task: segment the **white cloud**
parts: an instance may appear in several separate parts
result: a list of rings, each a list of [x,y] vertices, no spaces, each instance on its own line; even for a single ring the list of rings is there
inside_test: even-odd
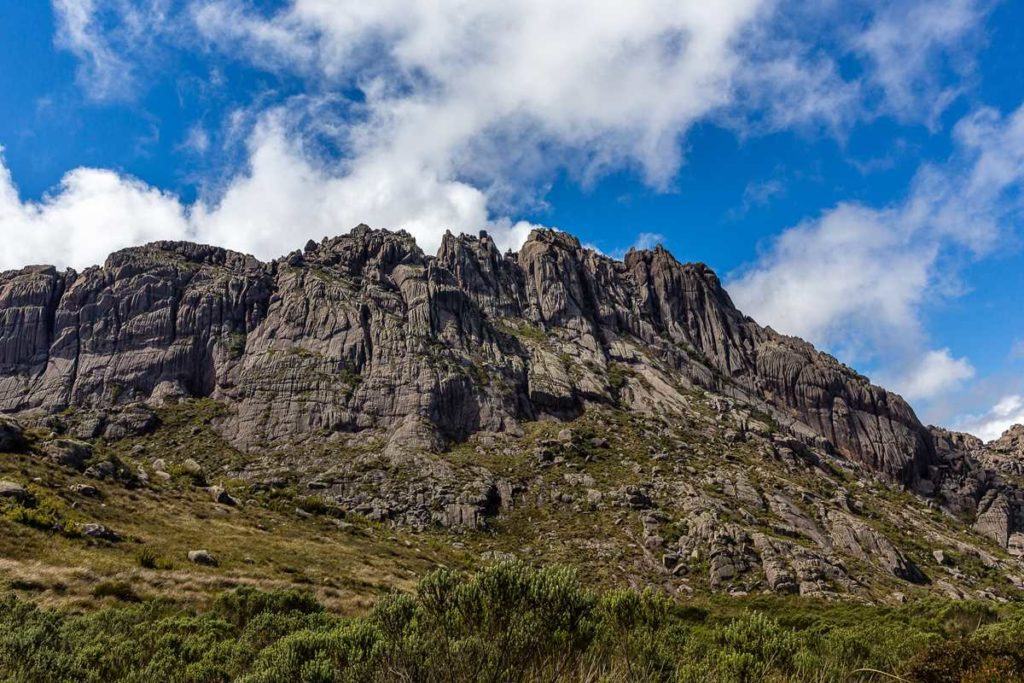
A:
[[[81,168],[68,173],[56,190],[37,202],[22,202],[8,170],[0,161],[0,231],[7,246],[0,253],[0,269],[15,268],[34,262],[81,267],[101,262],[107,254],[117,249],[159,239],[187,239],[224,246],[270,259],[300,247],[307,239],[344,233],[360,222],[409,231],[427,252],[437,249],[443,229],[466,232],[487,228],[501,248],[519,247],[534,224],[489,218],[484,193],[466,184],[428,177],[416,172],[397,174],[388,165],[366,165],[348,175],[336,176],[314,165],[289,141],[274,116],[268,116],[251,135],[249,168],[233,180],[224,195],[214,204],[183,205],[178,198],[111,171]]]
[[[210,149],[210,137],[205,128],[197,124],[190,128],[181,146],[186,149],[198,154],[204,154]]]
[[[72,52],[80,60],[79,81],[87,95],[96,100],[118,99],[126,96],[133,87],[134,76],[131,64],[109,45],[101,27],[97,23],[97,8],[94,0],[53,0],[54,13],[57,23],[56,43]]]
[[[880,375],[875,379],[885,386],[895,391],[908,400],[927,399],[945,393],[962,385],[964,381],[971,379],[976,374],[973,367],[966,358],[954,358],[948,348],[926,351],[915,365],[905,369],[902,374],[891,376]]]
[[[504,246],[517,247],[532,225],[507,217],[544,186],[544,177],[566,168],[583,182],[617,166],[638,168],[652,185],[665,187],[681,163],[680,137],[692,124],[731,100],[730,81],[739,61],[734,44],[744,26],[755,18],[766,0],[731,0],[712,5],[652,0],[624,3],[499,1],[427,3],[410,0],[384,0],[375,3],[298,0],[267,17],[243,2],[213,0],[192,3],[190,16],[212,49],[269,68],[288,69],[323,80],[309,87],[321,93],[255,116],[259,122],[247,136],[247,168],[193,207],[132,181],[107,172],[108,191],[91,204],[109,203],[110,216],[133,216],[133,226],[108,225],[102,239],[75,247],[52,242],[91,234],[92,220],[72,230],[56,216],[79,203],[81,192],[74,179],[100,172],[72,170],[64,184],[41,202],[21,203],[8,178],[7,220],[0,226],[6,234],[34,233],[17,252],[3,253],[4,266],[40,259],[82,266],[103,256],[96,244],[125,246],[146,238],[187,236],[270,257],[300,245],[306,238],[339,233],[360,222],[412,232],[426,250],[436,246],[445,229],[472,231],[487,227]],[[112,46],[145,22],[129,5],[106,5],[122,11],[127,27],[110,28],[90,0],[56,0],[55,8],[68,26],[66,42],[89,68],[94,93],[106,92],[116,68]],[[337,122],[310,114],[344,84],[356,85],[365,96],[354,117]],[[179,216],[172,226],[165,219],[149,220],[128,200],[158,195],[161,210]],[[342,160],[316,160],[315,136],[329,136],[347,152]],[[198,148],[203,140],[193,134],[188,142]]]
[[[783,232],[752,268],[728,283],[729,291],[743,311],[785,333],[796,335],[826,347],[849,346],[853,352],[865,344],[878,344],[889,338],[915,338],[921,333],[915,313],[929,284],[930,269],[938,254],[934,245],[920,244],[906,227],[903,210],[878,210],[856,204],[842,204],[819,217]]]
[[[975,69],[975,53],[984,42],[983,25],[993,0],[860,0],[811,3],[779,0],[744,34],[743,67],[736,72],[737,103],[726,113],[742,135],[753,131],[819,127],[843,140],[856,122],[892,115],[904,122],[936,126],[939,116],[970,85]]]
[[[633,245],[634,248],[642,250],[649,250],[660,244],[664,243],[665,239],[664,235],[659,233],[645,232],[640,232]]]
[[[989,411],[982,415],[977,415],[962,417],[956,429],[973,434],[986,442],[996,439],[1004,432],[1015,424],[1024,424],[1024,396],[1017,394],[1010,394],[1000,399]]]
[[[480,186],[534,176],[556,164],[569,164],[584,179],[610,166],[635,165],[653,185],[666,186],[680,164],[679,137],[692,123],[731,101],[731,79],[740,62],[735,43],[744,27],[757,16],[767,0],[729,0],[713,4],[643,0],[626,3],[595,3],[585,0],[550,3],[535,0],[425,3],[413,0],[383,0],[375,3],[297,0],[280,13],[264,19],[232,0],[208,0],[195,5],[196,24],[214,47],[240,50],[256,62],[274,60],[301,72],[316,68],[327,80],[357,83],[366,95],[367,119],[351,133],[359,153],[389,153],[404,165],[428,166],[450,176],[454,171],[471,175]]]
[[[753,209],[768,206],[774,199],[784,196],[787,190],[786,186],[778,177],[769,179],[749,182],[744,189],[740,205],[730,210],[726,215],[731,221],[744,216]]]
[[[115,173],[82,168],[69,172],[63,184],[41,202],[20,202],[8,177],[4,233],[32,232],[18,249],[2,254],[5,265],[45,260],[82,266],[103,256],[98,245],[127,246],[145,238],[186,236],[273,257],[312,237],[341,232],[359,222],[412,231],[429,251],[445,229],[473,231],[487,226],[508,246],[517,246],[530,226],[509,217],[541,204],[549,180],[564,170],[584,184],[614,169],[635,169],[653,188],[669,188],[683,159],[681,139],[695,123],[712,118],[738,121],[761,117],[777,128],[818,123],[837,131],[864,114],[864,88],[885,80],[884,93],[925,95],[933,89],[926,73],[936,55],[946,55],[981,16],[967,0],[942,0],[923,23],[919,12],[868,8],[870,33],[857,43],[829,5],[811,7],[782,0],[724,0],[714,3],[667,0],[607,1],[463,0],[293,0],[274,12],[247,0],[191,0],[181,5],[163,0],[52,0],[59,25],[58,42],[79,57],[83,87],[96,99],[126,96],[160,63],[150,53],[171,44],[193,54],[199,46],[225,58],[302,76],[308,93],[293,106],[255,104],[238,119],[261,122],[230,127],[228,138],[247,141],[247,167],[194,206]],[[902,22],[925,24],[907,27],[909,44],[927,55],[881,77],[895,38],[905,34],[881,28]],[[96,220],[67,220],[70,207],[103,205],[113,219],[99,238],[79,245],[66,245],[67,236],[88,236]],[[878,272],[905,292],[889,303],[891,320],[913,309],[920,284]],[[906,259],[907,276],[928,279],[908,238],[875,240]],[[864,79],[843,77],[837,61],[852,43],[866,58]],[[345,116],[327,111],[350,86],[362,93]],[[326,137],[344,152],[343,159],[321,160],[316,153],[316,137]],[[857,230],[882,233],[893,212],[882,210]],[[806,304],[811,329],[831,329],[835,316],[822,316]],[[185,143],[199,150],[210,142],[197,127]],[[814,47],[825,36],[839,46],[835,55]],[[853,205],[830,225],[870,211]],[[149,219],[141,209],[149,204],[159,214]],[[862,251],[859,257],[867,264],[874,254]]]
[[[437,249],[444,230],[471,232],[487,228],[501,247],[519,247],[533,225],[501,218],[493,220],[488,215],[486,195],[467,184],[439,177],[419,168],[404,168],[387,158],[365,157],[346,174],[336,175],[311,163],[288,139],[280,124],[272,117],[257,128],[250,141],[250,168],[234,180],[215,207],[196,206],[191,219],[200,238],[269,257],[299,247],[306,239],[343,233],[358,223],[409,231],[427,252]]]
[[[182,239],[189,236],[188,222],[182,207],[176,198],[137,181],[106,170],[80,168],[66,174],[58,188],[40,202],[21,202],[9,172],[0,159],[0,232],[5,246],[0,252],[0,269],[13,268],[35,263],[47,263],[83,265],[100,262],[110,252],[116,249],[157,239]]]
[[[87,97],[98,102],[130,100],[143,88],[148,77],[160,67],[157,49],[165,39],[173,41],[187,37],[174,13],[172,0],[51,0],[56,26],[55,45],[74,54],[79,63],[77,78],[79,85]]]
[[[922,120],[934,127],[938,117],[960,93],[975,67],[972,49],[981,41],[977,34],[991,3],[987,0],[939,0],[932,2],[917,2],[899,1],[883,6],[865,31],[855,35],[851,47],[868,62],[870,85],[881,92],[881,108],[907,119]]]
[[[748,183],[744,191],[743,198],[744,205],[748,207],[759,206],[764,206],[773,199],[784,194],[786,190],[785,186],[779,179],[770,179],[768,180]]]
[[[979,256],[988,253],[1022,205],[1021,192],[1024,187],[1024,107],[1005,117],[987,108],[965,117],[955,128],[956,151],[944,166],[925,166],[919,171],[906,198],[893,206],[877,208],[847,202],[782,233],[751,267],[739,273],[727,286],[740,307],[764,323],[837,351],[849,360],[875,365],[918,398],[929,398],[953,385],[940,377],[965,379],[968,365],[963,359],[955,360],[944,351],[929,351],[921,315],[926,302],[956,291],[955,271],[948,254]]]

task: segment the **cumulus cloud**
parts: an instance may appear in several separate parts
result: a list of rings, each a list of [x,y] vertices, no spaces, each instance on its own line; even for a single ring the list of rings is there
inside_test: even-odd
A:
[[[114,222],[100,243],[126,245],[143,238],[183,236],[243,249],[268,257],[293,248],[307,238],[345,231],[357,222],[410,230],[427,250],[435,247],[444,231],[489,229],[504,246],[517,247],[532,225],[511,218],[527,204],[538,201],[550,175],[564,169],[585,183],[612,168],[636,168],[653,187],[667,187],[681,162],[681,136],[697,121],[731,101],[731,79],[739,63],[735,41],[766,4],[766,0],[731,0],[713,5],[647,0],[630,3],[445,2],[441,5],[410,0],[385,0],[375,3],[298,0],[269,15],[237,0],[196,0],[187,13],[209,50],[265,68],[287,70],[309,78],[309,94],[297,103],[253,114],[258,122],[246,136],[247,162],[237,175],[192,207],[134,181],[108,172],[110,215],[128,215],[127,198],[156,195],[178,219],[174,225],[134,213],[138,226],[122,229]],[[35,232],[18,253],[4,253],[5,266],[29,260],[58,260],[81,266],[101,255],[95,244],[51,249],[46,239],[62,240],[68,227],[55,219],[58,207],[77,206],[80,190],[74,179],[99,173],[80,168],[41,202],[20,203],[8,177],[8,214],[35,218],[4,224],[5,233]],[[123,8],[126,27],[112,27],[91,0],[55,0],[55,8],[66,26],[64,42],[88,66],[93,93],[105,92],[117,68],[119,38],[145,21],[127,5],[106,3],[108,13]],[[357,88],[363,96],[339,118],[313,111],[346,87]],[[315,151],[318,136],[344,151],[341,159],[324,159]],[[199,150],[210,142],[192,134],[185,143]],[[87,235],[90,220],[73,234]]]
[[[436,250],[441,238],[438,225],[463,233],[487,228],[501,248],[519,247],[535,224],[488,216],[486,195],[467,184],[426,176],[414,170],[400,175],[387,165],[364,165],[352,173],[337,176],[311,162],[288,137],[275,116],[267,116],[249,138],[249,164],[215,203],[184,204],[175,196],[108,170],[80,168],[66,174],[59,187],[38,202],[22,202],[9,172],[0,159],[0,228],[7,245],[0,253],[0,270],[40,262],[79,267],[100,263],[110,251],[159,239],[187,239],[227,247],[269,259],[300,247],[307,239],[343,233],[361,222],[409,231],[426,251]]]
[[[679,137],[692,123],[731,101],[730,81],[740,61],[735,43],[744,27],[758,15],[766,0],[730,0],[711,5],[647,0],[625,3],[498,1],[425,3],[412,0],[388,0],[372,3],[299,0],[266,19],[234,0],[208,0],[194,6],[196,24],[214,47],[238,49],[255,61],[273,60],[300,72],[314,70],[331,82],[356,83],[366,95],[367,118],[351,134],[359,150],[378,152],[385,146],[404,163],[471,175],[478,185],[527,179],[554,163],[570,163],[581,178],[613,165],[634,165],[653,185],[666,186],[681,162]]]
[[[952,358],[947,350],[930,350],[921,317],[926,300],[957,292],[954,269],[946,256],[952,253],[980,256],[990,252],[1014,215],[1024,206],[1024,107],[1005,117],[990,109],[981,109],[959,121],[953,133],[957,149],[946,164],[925,166],[919,171],[906,198],[893,206],[879,208],[846,202],[782,233],[751,267],[737,274],[728,286],[739,306],[766,324],[838,351],[848,358],[880,365],[883,374],[919,398],[929,398],[969,376],[967,360]]]
[[[938,253],[934,245],[919,245],[903,221],[903,209],[875,209],[856,204],[841,204],[818,218],[807,221],[782,233],[754,266],[727,284],[733,297],[745,312],[785,333],[796,335],[828,347],[881,343],[894,334],[899,338],[916,337],[921,332],[915,311],[920,305],[928,285],[931,267]]]
[[[188,222],[182,207],[176,198],[136,180],[102,169],[79,168],[65,175],[58,188],[39,202],[21,202],[9,171],[0,158],[0,231],[4,238],[4,247],[0,252],[0,269],[13,268],[35,263],[86,264],[99,262],[110,252],[116,249],[157,239],[181,239],[189,236]]]
[[[881,375],[876,378],[880,383],[896,391],[908,400],[927,399],[945,393],[962,385],[964,381],[971,379],[976,374],[973,367],[966,358],[954,358],[948,348],[926,351],[912,366],[903,369],[903,373],[891,376]]]
[[[983,15],[972,0],[938,0],[925,15],[868,0],[856,4],[868,17],[868,33],[837,24],[835,8],[776,0],[725,0],[717,3],[644,0],[629,2],[498,0],[424,2],[420,0],[293,0],[276,9],[249,0],[142,0],[52,0],[58,23],[58,43],[79,57],[82,88],[95,100],[130,96],[161,63],[152,54],[175,48],[304,78],[307,94],[293,106],[267,96],[226,124],[230,139],[243,141],[246,160],[238,172],[192,206],[136,180],[98,169],[75,169],[40,202],[20,202],[6,168],[3,232],[24,236],[18,249],[3,252],[3,266],[45,260],[83,266],[98,259],[107,248],[159,237],[188,237],[275,257],[309,238],[343,231],[359,222],[409,230],[430,250],[444,231],[489,228],[505,246],[516,247],[531,226],[514,219],[527,208],[542,208],[545,189],[560,172],[586,184],[613,170],[632,169],[654,188],[669,189],[683,160],[683,138],[695,123],[711,119],[734,123],[742,134],[757,127],[755,118],[775,129],[812,124],[839,130],[865,114],[864,93],[873,87],[907,105],[910,97],[928,98],[939,85],[928,80],[928,69],[958,46]],[[843,76],[838,60],[852,56],[862,61],[863,75]],[[184,145],[199,151],[210,146],[204,129],[195,127]],[[73,210],[98,212],[102,205],[110,218],[101,228],[94,216],[70,219]],[[342,152],[338,159],[317,152],[317,139]],[[867,231],[879,233],[890,218],[880,211]],[[894,316],[915,304],[905,297],[893,304]],[[898,39],[919,56],[904,61]],[[811,46],[820,42],[833,44],[831,53]]]
[[[465,183],[446,179],[417,168],[396,167],[389,158],[365,158],[346,173],[338,175],[313,163],[298,150],[277,122],[271,119],[258,127],[250,141],[249,170],[234,180],[216,206],[198,205],[193,212],[192,222],[202,239],[268,256],[298,247],[305,238],[342,233],[361,222],[410,232],[426,251],[437,249],[444,229],[469,232],[487,228],[501,247],[519,247],[533,225],[489,216],[485,193]]]

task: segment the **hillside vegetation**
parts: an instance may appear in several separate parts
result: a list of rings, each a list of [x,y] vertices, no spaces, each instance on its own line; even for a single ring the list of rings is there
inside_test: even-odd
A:
[[[511,681],[733,681],[778,680],[839,681],[857,680],[970,681],[1019,680],[1024,676],[1024,608],[965,602],[922,601],[893,608],[778,599],[728,599],[682,603],[651,591],[588,591],[569,568],[533,569],[519,562],[502,562],[471,575],[442,569],[425,576],[412,593],[390,593],[363,616],[341,617],[329,613],[311,594],[293,590],[266,592],[244,587],[222,594],[206,612],[184,610],[162,600],[106,608],[79,615],[38,608],[11,595],[0,602],[0,668],[9,680],[143,681]]]

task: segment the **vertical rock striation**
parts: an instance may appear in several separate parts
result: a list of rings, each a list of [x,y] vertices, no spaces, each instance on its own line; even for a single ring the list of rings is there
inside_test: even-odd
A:
[[[663,248],[631,252],[620,262],[585,249],[570,234],[535,230],[518,253],[501,254],[489,236],[446,235],[436,256],[426,256],[408,234],[359,226],[346,235],[324,240],[269,263],[219,248],[185,243],[162,242],[116,252],[102,265],[79,273],[40,266],[0,274],[0,409],[4,412],[84,406],[98,408],[178,397],[213,397],[233,407],[219,429],[242,448],[294,442],[339,431],[384,430],[393,452],[438,447],[481,430],[501,431],[544,414],[577,415],[589,401],[615,404],[638,411],[671,411],[686,406],[686,392],[696,386],[749,403],[795,434],[959,511],[980,509],[979,528],[1002,541],[1017,530],[1018,498],[981,466],[964,438],[923,426],[906,402],[803,341],[761,326],[737,310],[715,274],[703,264],[682,264]]]

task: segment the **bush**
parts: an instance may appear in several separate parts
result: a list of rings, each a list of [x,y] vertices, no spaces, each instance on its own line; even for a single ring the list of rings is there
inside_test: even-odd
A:
[[[96,585],[93,595],[126,601],[82,615],[40,609],[12,596],[0,600],[0,669],[9,680],[141,681],[244,681],[255,683],[286,681],[723,681],[788,680],[833,681],[899,679],[925,682],[1019,680],[1024,676],[1024,607],[927,601],[895,608],[764,598],[739,601],[717,598],[705,604],[681,604],[658,592],[622,590],[596,593],[585,588],[572,571],[560,568],[535,569],[509,561],[470,575],[443,569],[424,577],[413,594],[389,594],[363,617],[344,618],[328,614],[312,594],[296,590],[265,592],[246,587],[222,594],[205,613],[194,613],[160,600],[141,602],[128,583],[113,581]]]
[[[69,519],[68,510],[63,501],[44,488],[31,484],[27,487],[28,495],[27,500],[20,503],[12,501],[0,502],[0,510],[5,518],[11,521],[44,531],[52,531],[71,537],[76,536],[75,524]]]
[[[906,668],[906,675],[913,680],[928,683],[941,683],[959,681],[986,681],[1021,680],[1024,676],[1024,616],[1008,621],[981,627],[969,635],[942,642],[936,642],[914,656]]]
[[[97,598],[112,597],[125,602],[138,602],[140,599],[130,584],[123,581],[106,581],[98,584],[93,588],[92,595]]]
[[[319,496],[303,496],[295,498],[295,506],[300,509],[309,514],[331,516],[340,518],[344,516],[344,512],[341,507],[334,503],[330,502]]]

